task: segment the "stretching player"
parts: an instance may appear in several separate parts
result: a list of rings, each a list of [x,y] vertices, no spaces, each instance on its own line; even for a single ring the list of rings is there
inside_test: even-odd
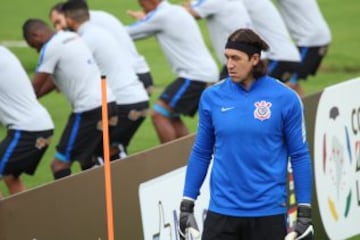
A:
[[[300,51],[301,57],[301,65],[300,70],[295,73],[288,82],[288,85],[295,90],[302,97],[304,96],[304,92],[299,82],[300,78],[306,80],[308,76],[316,74],[322,61],[328,50],[328,48],[331,42],[331,34],[330,29],[323,16],[316,0],[303,0],[299,1],[295,0],[277,0],[279,9],[292,37]]]
[[[134,43],[130,37],[121,21],[113,15],[108,12],[103,11],[99,10],[90,10],[90,22],[110,32],[113,36],[123,48],[127,50],[130,54],[127,61],[133,62],[134,69],[140,80],[143,84],[149,95],[152,95],[154,85],[152,76],[150,71],[150,67],[143,56],[139,54]],[[68,28],[62,8],[65,2],[60,2],[53,6],[50,11],[49,15],[54,27],[58,30],[63,30]]]
[[[85,42],[75,33],[64,31],[54,32],[44,21],[37,19],[28,19],[23,26],[23,36],[29,46],[35,49],[40,53],[40,57],[37,69],[33,77],[33,85],[37,97],[43,96],[56,88],[60,90],[68,100],[72,108],[72,112],[64,129],[59,143],[56,148],[57,152],[52,162],[51,167],[55,179],[65,177],[71,174],[71,166],[74,161],[79,161],[82,170],[93,167],[95,163],[92,158],[101,143],[102,135],[100,124],[102,118],[101,99],[101,85],[100,81],[101,75],[99,69],[94,60],[91,52]],[[115,102],[115,98],[110,88],[107,88],[108,98],[109,117],[116,115]]]
[[[212,45],[218,59],[223,66],[219,79],[222,79],[228,76],[227,69],[225,65],[226,61],[223,51],[228,36],[237,29],[242,28],[252,28],[252,25],[250,17],[242,1],[234,0],[225,0],[221,1],[217,0],[201,0],[193,1],[189,0],[182,5],[197,19],[205,19],[207,24],[209,34]]]
[[[108,31],[94,24],[90,21],[90,17],[88,7],[85,1],[69,1],[64,4],[63,9],[67,24],[69,28],[77,32],[89,47],[101,72],[107,76],[108,83],[116,98],[118,118],[118,124],[113,130],[111,139],[112,151],[112,160],[122,158],[127,155],[127,148],[134,135],[144,121],[148,111],[149,105],[149,97],[145,89],[139,80],[133,67],[129,61],[131,57],[125,45],[121,45]]]
[[[284,82],[288,82],[291,76],[299,69],[301,60],[299,51],[294,43],[278,10],[271,0],[238,0],[239,1],[243,1],[249,13],[255,31],[268,43],[270,48],[262,58],[268,59],[268,74],[273,77],[278,79]]]
[[[140,20],[126,27],[131,37],[136,40],[152,36],[156,36],[157,39],[172,67],[178,76],[176,80],[169,84],[153,107],[152,120],[161,143],[167,142],[186,135],[190,132],[179,115],[183,115],[194,116],[197,110],[200,96],[209,83],[216,82],[219,74],[217,65],[206,46],[199,27],[194,19],[183,7],[171,4],[167,1],[155,0],[139,0],[140,5],[144,11],[128,11],[129,15]]]
[[[54,125],[52,119],[47,111],[37,100],[30,81],[25,71],[20,62],[14,54],[5,47],[0,46],[0,64],[1,68],[0,73],[0,121],[7,129],[7,135],[0,143],[0,179],[3,179],[11,195],[26,190],[20,176],[23,173],[34,175],[38,165],[50,142],[53,132]]]

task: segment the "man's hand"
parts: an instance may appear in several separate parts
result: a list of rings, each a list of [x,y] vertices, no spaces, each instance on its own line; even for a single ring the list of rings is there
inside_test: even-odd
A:
[[[186,1],[181,4],[185,9],[189,11],[190,10],[192,9],[191,4],[191,0],[188,0]]]
[[[137,11],[129,10],[128,9],[127,14],[130,16],[138,20],[140,20],[144,19],[146,15],[145,12],[141,11]]]
[[[288,234],[285,238],[285,240],[312,240],[313,238],[314,232],[312,224],[312,220],[311,207],[306,205],[299,205],[297,209],[297,220],[293,231]]]
[[[179,223],[180,221],[180,226],[178,230],[179,231],[179,235],[181,240],[185,240],[188,233],[192,234],[190,235],[195,239],[199,239],[200,235],[199,229],[195,218],[193,213],[194,211],[194,201],[189,199],[183,199],[180,206],[180,218]]]
[[[192,0],[188,0],[186,1],[181,4],[191,15],[197,19],[200,19],[201,17],[198,12],[195,11],[192,6]]]

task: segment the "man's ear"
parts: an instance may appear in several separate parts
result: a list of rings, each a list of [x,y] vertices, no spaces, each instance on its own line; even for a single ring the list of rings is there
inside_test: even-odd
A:
[[[260,58],[260,54],[256,53],[251,56],[251,60],[253,64],[253,66],[256,66],[259,62],[261,59]]]

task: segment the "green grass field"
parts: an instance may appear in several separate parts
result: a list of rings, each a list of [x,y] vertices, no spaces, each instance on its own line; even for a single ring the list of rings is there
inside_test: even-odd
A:
[[[358,15],[360,7],[360,1],[354,0],[337,1],[333,0],[319,0],[323,13],[331,28],[333,40],[327,56],[323,62],[320,70],[317,75],[302,83],[307,95],[317,92],[326,87],[352,78],[360,76],[360,51],[358,47],[360,36],[359,26],[360,22]],[[28,18],[40,18],[48,21],[48,9],[58,1],[50,0],[33,1],[14,0],[10,1],[2,1],[0,5],[0,44],[5,41],[22,41],[22,24]],[[58,93],[53,93],[42,98],[41,102],[46,106],[51,114],[56,126],[53,142],[43,159],[34,177],[22,176],[27,188],[32,188],[53,181],[49,166],[54,154],[54,148],[58,140],[68,116],[70,108],[64,97]],[[150,101],[154,101],[167,83],[175,78],[155,39],[152,38],[136,42],[139,52],[144,55],[150,64],[155,82],[156,89]],[[108,11],[118,16],[126,25],[134,21],[125,14],[127,9],[139,9],[136,0],[123,0],[119,1],[101,0],[88,0],[89,6],[93,9],[100,9]],[[129,151],[132,154],[157,146],[159,142],[150,120],[148,118],[137,133],[130,146]],[[26,47],[9,47],[19,58],[31,77],[37,63],[38,55],[34,50]],[[197,117],[185,119],[192,132],[196,131]],[[206,27],[203,21],[199,21],[207,44],[211,49]],[[3,182],[0,182],[0,190],[5,196],[8,194]],[[0,140],[5,136],[5,129],[0,126]],[[74,165],[73,172],[79,171],[78,166]],[[170,2],[181,2],[174,0]]]

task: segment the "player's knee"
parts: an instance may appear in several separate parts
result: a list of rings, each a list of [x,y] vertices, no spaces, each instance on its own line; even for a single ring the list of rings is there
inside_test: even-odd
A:
[[[96,159],[92,158],[89,161],[81,162],[80,165],[82,171],[90,169],[94,167],[96,167],[94,166],[98,164],[97,163]]]
[[[16,177],[12,175],[7,175],[3,177],[3,179],[6,185],[9,186],[16,184],[17,184],[22,181],[20,179],[19,177]]]
[[[58,170],[54,172],[53,171],[53,176],[55,180],[58,179],[71,175],[71,169],[69,168],[66,168]]]
[[[70,167],[71,167],[70,163],[67,163],[63,161],[59,160],[55,158],[52,162],[51,165],[51,169],[53,173],[53,176],[55,180],[58,179],[71,175],[71,171]]]
[[[60,160],[56,159],[54,159],[51,163],[51,170],[54,172],[61,171],[59,170],[70,168],[70,164]]]

